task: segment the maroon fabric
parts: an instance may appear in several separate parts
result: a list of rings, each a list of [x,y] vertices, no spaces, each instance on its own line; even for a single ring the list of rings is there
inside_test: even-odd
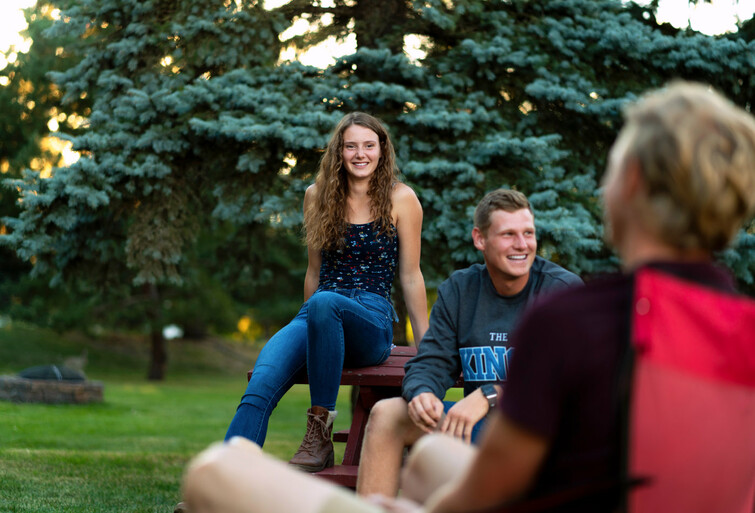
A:
[[[629,476],[649,478],[649,484],[635,489],[629,495],[629,512],[686,512],[752,513],[755,494],[755,301],[723,294],[650,270],[642,270],[636,278],[633,318],[633,341],[636,351],[630,419],[629,454]]]

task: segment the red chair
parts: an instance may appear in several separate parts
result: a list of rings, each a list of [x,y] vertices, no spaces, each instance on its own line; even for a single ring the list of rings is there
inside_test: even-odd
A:
[[[635,288],[632,340],[635,354],[632,374],[627,455],[629,477],[643,479],[645,483],[628,491],[628,512],[680,512],[753,513],[755,502],[755,300],[719,292],[649,269],[638,271]]]

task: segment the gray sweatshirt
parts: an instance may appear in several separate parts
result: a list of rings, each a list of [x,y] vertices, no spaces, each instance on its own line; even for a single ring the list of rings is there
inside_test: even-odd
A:
[[[484,264],[475,264],[466,269],[456,271],[438,288],[438,298],[431,311],[429,327],[418,348],[418,354],[406,364],[401,395],[408,401],[422,392],[431,392],[441,399],[463,371],[464,379],[464,396],[486,383],[506,381],[512,350],[511,333],[524,310],[541,293],[563,289],[583,282],[578,276],[551,262],[537,256],[530,270],[529,279],[523,290],[513,296],[501,296],[495,289]]]

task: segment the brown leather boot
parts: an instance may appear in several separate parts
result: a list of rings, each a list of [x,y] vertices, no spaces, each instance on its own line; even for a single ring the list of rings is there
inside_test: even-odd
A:
[[[334,418],[337,412],[329,412],[325,407],[313,406],[308,411],[307,430],[299,449],[289,463],[307,472],[318,472],[334,465],[334,450],[331,438]]]

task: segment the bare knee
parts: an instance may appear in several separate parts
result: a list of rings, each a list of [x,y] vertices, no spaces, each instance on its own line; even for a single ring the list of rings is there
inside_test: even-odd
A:
[[[250,475],[250,470],[258,467],[253,463],[263,456],[261,449],[255,444],[245,439],[238,437],[234,437],[227,443],[215,443],[195,457],[189,465],[183,482],[184,496],[187,502],[191,507],[190,511],[228,511],[226,502],[231,498],[239,498],[245,496],[248,480],[254,481],[254,475]]]
[[[406,401],[400,397],[380,400],[372,407],[366,429],[366,436],[395,439],[406,439],[406,433],[413,425],[408,413],[408,409]]]
[[[402,487],[406,497],[421,503],[425,501],[432,492],[446,483],[458,479],[472,462],[477,451],[475,447],[465,443],[458,439],[443,434],[432,434],[424,437],[415,444],[406,462],[406,466],[402,475]]]

